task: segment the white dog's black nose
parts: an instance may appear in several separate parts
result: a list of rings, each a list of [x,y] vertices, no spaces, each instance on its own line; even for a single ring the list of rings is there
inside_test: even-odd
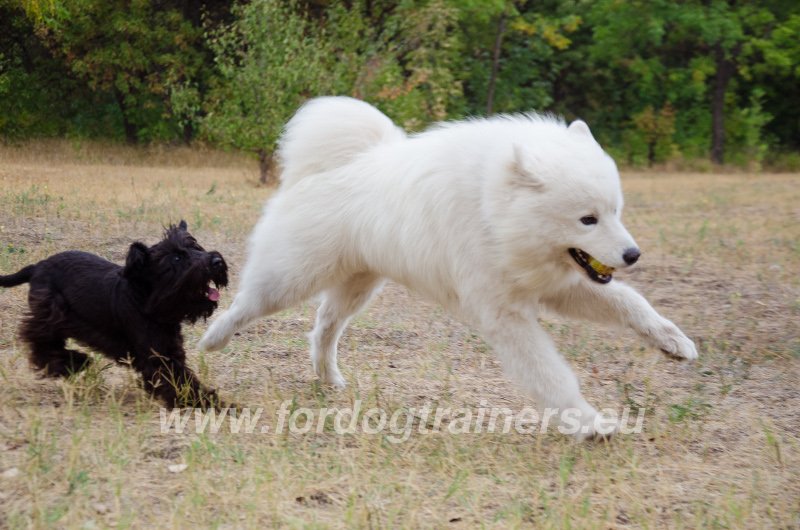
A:
[[[633,265],[639,258],[641,254],[639,248],[633,247],[625,250],[623,254],[623,259],[627,265]]]

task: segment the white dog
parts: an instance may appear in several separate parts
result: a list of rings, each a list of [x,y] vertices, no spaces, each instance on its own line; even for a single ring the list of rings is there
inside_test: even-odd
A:
[[[579,438],[596,436],[599,414],[580,394],[578,381],[537,320],[544,307],[566,316],[629,326],[654,346],[677,357],[692,359],[698,356],[694,344],[672,322],[660,316],[636,290],[612,278],[613,269],[631,266],[639,257],[639,249],[621,221],[623,201],[616,165],[592,137],[587,124],[578,120],[568,126],[550,117],[534,115],[506,116],[443,124],[417,135],[408,136],[374,107],[350,98],[332,97],[310,100],[288,123],[278,151],[283,165],[282,187],[267,205],[249,240],[249,253],[233,305],[212,324],[199,345],[207,351],[224,347],[236,330],[256,318],[290,307],[320,292],[323,298],[311,337],[311,359],[321,381],[341,387],[345,382],[337,366],[337,342],[349,319],[367,303],[388,277],[439,303],[464,322],[478,329],[497,354],[507,375],[545,407],[579,410],[580,420]]]

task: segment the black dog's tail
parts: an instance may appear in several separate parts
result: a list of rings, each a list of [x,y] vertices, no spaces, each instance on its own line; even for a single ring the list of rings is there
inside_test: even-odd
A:
[[[33,274],[36,265],[29,265],[17,272],[17,273],[5,276],[0,276],[0,287],[13,287],[29,282]]]

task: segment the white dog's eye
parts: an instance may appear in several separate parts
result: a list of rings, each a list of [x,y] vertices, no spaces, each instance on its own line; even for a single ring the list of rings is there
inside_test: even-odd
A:
[[[592,215],[588,215],[581,218],[580,221],[585,225],[593,225],[597,224],[598,220],[596,216]]]

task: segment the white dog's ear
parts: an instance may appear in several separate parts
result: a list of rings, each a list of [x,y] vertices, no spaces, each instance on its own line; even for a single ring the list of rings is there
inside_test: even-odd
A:
[[[513,160],[511,166],[512,182],[518,185],[540,190],[544,187],[544,181],[533,171],[533,159],[530,153],[518,144],[513,144]]]
[[[594,140],[593,136],[588,126],[584,121],[580,120],[574,120],[568,127],[568,131],[573,134],[583,136],[589,139]]]

